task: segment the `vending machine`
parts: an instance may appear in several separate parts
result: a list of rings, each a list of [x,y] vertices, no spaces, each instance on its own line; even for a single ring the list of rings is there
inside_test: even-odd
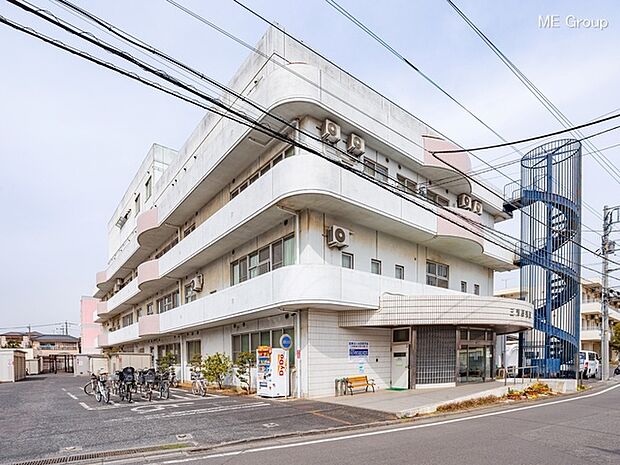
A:
[[[257,371],[257,395],[264,397],[284,397],[288,396],[289,380],[288,357],[288,350],[267,346],[259,346],[256,351]]]

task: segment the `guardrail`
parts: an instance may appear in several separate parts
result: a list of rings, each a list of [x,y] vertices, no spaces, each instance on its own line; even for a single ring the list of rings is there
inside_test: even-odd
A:
[[[508,382],[508,378],[513,378],[513,384],[517,384],[517,379],[520,378],[521,380],[521,384],[524,384],[525,379],[528,378],[531,383],[532,379],[540,380],[540,367],[535,365],[531,366],[512,367],[502,368],[504,367],[498,369],[498,374],[504,378],[504,385],[506,386]]]

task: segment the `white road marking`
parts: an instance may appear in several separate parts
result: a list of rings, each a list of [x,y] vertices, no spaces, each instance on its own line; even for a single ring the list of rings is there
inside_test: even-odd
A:
[[[148,413],[155,411],[163,410],[167,408],[177,408],[185,406],[193,405],[195,402],[183,402],[185,403],[161,404],[152,404],[150,403],[146,405],[141,405],[133,408],[130,410],[141,414]]]
[[[84,402],[80,402],[79,405],[83,407],[84,409],[89,410],[93,410],[93,408],[89,406]]]
[[[336,437],[324,438],[294,443],[259,447],[251,449],[242,450],[208,455],[200,457],[195,457],[165,461],[161,463],[168,464],[181,463],[212,458],[230,457],[244,454],[299,447],[331,442],[344,441],[352,439],[398,433],[413,430],[433,427],[479,419],[488,417],[497,416],[538,408],[542,408],[563,403],[578,401],[589,398],[601,395],[615,389],[620,388],[620,383],[598,392],[586,395],[520,407],[509,409],[440,421],[432,423],[423,424],[400,427],[383,430],[359,433]]]
[[[63,392],[64,390],[66,393],[66,389],[65,388],[61,388]]]
[[[210,407],[206,408],[173,412],[148,415],[143,418],[148,419],[152,419],[169,418],[209,413],[215,413],[227,411],[242,410],[246,410],[270,406],[269,403],[258,402],[255,403],[233,406]]]
[[[182,399],[187,400],[193,399],[191,397],[187,396],[183,396],[179,395],[171,394],[171,397],[178,399]]]
[[[65,391],[69,397],[70,396],[72,399],[77,400],[78,400],[77,396],[76,396],[73,394]]]

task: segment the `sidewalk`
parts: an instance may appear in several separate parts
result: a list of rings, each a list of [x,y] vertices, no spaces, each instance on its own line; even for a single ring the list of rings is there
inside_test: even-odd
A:
[[[504,395],[509,388],[522,390],[530,384],[528,379],[522,385],[519,379],[515,385],[510,380],[505,387],[503,381],[494,381],[482,383],[463,384],[455,387],[437,388],[426,388],[402,391],[380,390],[376,392],[363,392],[352,395],[318,399],[323,402],[380,411],[393,414],[401,418],[434,412],[440,405],[493,395],[498,396]],[[548,384],[555,392],[568,392],[575,389],[565,383],[571,380],[539,380]],[[535,378],[532,382],[536,382]]]

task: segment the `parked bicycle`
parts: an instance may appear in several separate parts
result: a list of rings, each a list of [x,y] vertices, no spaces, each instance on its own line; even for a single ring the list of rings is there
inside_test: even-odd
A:
[[[206,396],[207,392],[207,384],[201,371],[194,371],[192,368],[191,372],[192,388],[192,393],[195,395]]]
[[[98,375],[92,374],[91,377],[95,377],[96,381],[94,390],[94,394],[97,401],[98,402],[110,403],[110,394],[109,387],[107,384],[108,379],[108,375],[107,370],[100,369]]]
[[[169,383],[171,387],[176,388],[177,388],[179,384],[178,379],[176,375],[176,368],[174,367],[170,367],[169,370],[170,374]]]
[[[83,388],[85,394],[90,396],[94,395],[95,390],[96,388],[97,380],[97,376],[93,373],[91,373],[91,376],[89,381]]]
[[[164,371],[164,372],[156,374],[156,382],[159,393],[159,399],[169,399],[170,395],[170,378],[171,376],[170,371]]]
[[[119,374],[118,394],[121,401],[126,400],[131,403],[132,398],[132,394],[135,389],[135,380],[136,382],[135,369],[132,367],[125,367]]]

